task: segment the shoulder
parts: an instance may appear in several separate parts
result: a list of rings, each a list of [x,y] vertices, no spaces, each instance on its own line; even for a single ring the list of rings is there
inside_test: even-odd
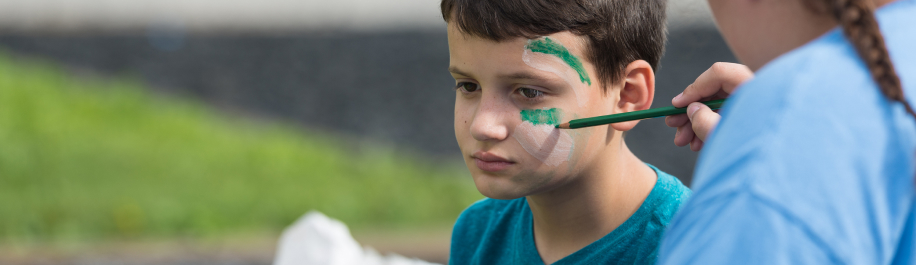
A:
[[[837,125],[851,121],[861,125],[879,126],[890,118],[888,110],[902,111],[900,104],[890,104],[875,84],[868,68],[838,27],[820,37],[775,59],[756,72],[756,77],[742,85],[722,110],[723,125],[731,123],[743,129],[742,136],[764,138],[773,133],[793,133],[785,121],[827,121],[810,125]],[[898,0],[878,10],[882,31],[887,43],[894,64],[910,102],[916,102],[916,49],[912,49],[912,43],[916,42],[916,27],[910,26],[916,23],[916,0]],[[737,109],[730,106],[742,106]],[[744,141],[752,144],[757,142]]]
[[[510,232],[509,230],[517,221],[521,217],[526,204],[525,198],[520,198],[512,200],[501,200],[486,198],[476,202],[461,213],[454,226],[451,241],[451,258],[467,258],[473,256],[479,247],[504,236]]]
[[[645,199],[639,209],[622,224],[600,240],[595,242],[589,252],[596,253],[587,258],[582,255],[578,256],[583,260],[606,260],[612,263],[645,264],[654,264],[657,254],[658,246],[667,227],[675,215],[691,195],[691,191],[672,175],[666,173],[651,165],[646,164],[656,172],[657,180],[650,193]]]
[[[679,213],[666,233],[660,247],[658,264],[841,264],[844,259],[829,247],[830,242],[819,236],[804,222],[800,221],[798,217],[777,203],[749,192],[734,191],[726,194],[719,194],[716,200],[697,202],[692,201]]]
[[[757,179],[753,176],[765,176],[812,173],[828,173],[840,171],[842,166],[853,166],[863,163],[876,163],[880,160],[866,154],[883,154],[913,145],[907,142],[896,146],[887,146],[891,139],[907,133],[910,129],[897,127],[897,121],[904,121],[904,125],[912,126],[912,121],[905,121],[906,116],[900,104],[891,104],[881,93],[871,78],[869,71],[839,30],[834,30],[821,37],[772,61],[758,71],[754,78],[741,86],[721,111],[722,119],[707,144],[699,160],[693,185],[694,189],[707,191],[707,186],[733,190],[749,180],[758,184],[779,183],[774,178]],[[738,168],[752,174],[740,176],[734,174]],[[853,158],[864,158],[857,161]]]
[[[859,250],[857,257],[878,257],[882,250],[875,250],[890,234],[870,234],[860,227],[892,227],[902,215],[895,203],[912,200],[913,151],[916,147],[916,126],[900,105],[887,101],[876,86],[863,62],[838,30],[834,30],[819,38],[774,60],[758,71],[754,79],[741,86],[721,112],[723,118],[704,148],[699,159],[693,184],[697,194],[686,205],[672,227],[718,227],[743,219],[754,219],[743,225],[734,225],[732,232],[746,230],[765,231],[772,228],[774,237],[781,231],[805,231],[790,239],[808,240],[821,249],[840,256]],[[862,199],[873,198],[879,193],[882,199]],[[728,211],[734,215],[721,214]],[[703,236],[696,234],[687,237]]]
[[[677,178],[651,165],[648,165],[657,173],[657,182],[645,204],[653,209],[652,213],[666,226],[668,222],[671,218],[690,197],[693,192],[687,187]]]
[[[671,218],[681,207],[689,198],[694,193],[677,178],[651,165],[648,166],[654,169],[658,178],[652,191],[651,196],[656,209],[655,213],[664,216],[666,220]]]
[[[679,200],[687,199],[692,194],[691,190],[682,183],[678,178],[659,169],[651,165],[649,166],[656,172],[658,179],[656,185],[653,189],[660,189],[664,191],[664,193],[677,198]]]
[[[484,198],[476,202],[463,211],[456,222],[455,227],[474,225],[485,225],[507,214],[515,214],[516,212],[521,210],[521,203],[525,203],[525,199],[521,198],[512,200],[501,200],[488,198]]]
[[[855,193],[868,194],[890,187],[912,183],[910,178],[878,178],[878,176],[909,175],[916,142],[912,118],[907,117],[900,104],[891,104],[877,88],[863,62],[838,30],[833,30],[825,35],[774,60],[758,71],[754,79],[741,86],[722,111],[722,119],[700,155],[693,184],[699,195],[693,200],[712,200],[716,195],[738,190],[747,190],[781,203],[803,215],[826,210],[819,206],[843,202],[854,203]]]

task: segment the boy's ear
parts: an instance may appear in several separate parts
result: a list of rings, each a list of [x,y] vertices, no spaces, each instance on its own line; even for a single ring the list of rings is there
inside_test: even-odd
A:
[[[615,106],[615,113],[621,113],[649,109],[653,101],[655,90],[655,79],[654,72],[650,64],[643,60],[637,60],[630,63],[625,69],[623,77],[623,87],[618,91],[613,91],[619,94],[619,100]],[[639,120],[611,124],[610,126],[616,130],[621,131],[627,131],[635,127]]]

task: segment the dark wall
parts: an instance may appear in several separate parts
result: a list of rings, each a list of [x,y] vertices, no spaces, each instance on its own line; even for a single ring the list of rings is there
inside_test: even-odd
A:
[[[195,97],[225,109],[298,122],[302,125],[379,139],[437,156],[451,158],[459,157],[452,126],[454,97],[452,77],[447,73],[448,51],[446,35],[444,30],[373,33],[311,33],[276,35],[248,35],[236,36],[204,35],[198,36],[133,34],[89,36],[0,35],[0,47],[14,53],[41,57],[104,74],[138,76],[156,89]],[[735,61],[715,29],[692,29],[671,32],[666,55],[657,74],[657,92],[654,107],[669,106],[671,99],[715,61]],[[642,121],[627,137],[628,146],[644,160],[688,182],[697,156],[688,149],[672,145],[674,130],[665,126],[662,119]]]

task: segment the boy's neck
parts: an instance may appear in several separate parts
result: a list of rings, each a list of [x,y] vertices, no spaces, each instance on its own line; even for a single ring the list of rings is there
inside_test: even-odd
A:
[[[533,233],[538,252],[547,265],[569,255],[608,234],[618,227],[637,211],[654,186],[657,179],[655,172],[631,153],[624,143],[620,141],[621,148],[604,156],[599,168],[581,172],[574,181],[550,191],[526,197],[533,216]]]

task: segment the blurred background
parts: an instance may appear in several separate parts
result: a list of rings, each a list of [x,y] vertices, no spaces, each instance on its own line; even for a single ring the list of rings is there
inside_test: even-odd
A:
[[[482,197],[474,187],[461,158],[453,133],[453,81],[447,71],[448,51],[445,28],[436,0],[0,0],[0,264],[270,264],[280,232],[308,210],[318,210],[347,224],[359,242],[381,251],[446,263],[451,225],[463,209]],[[663,107],[715,61],[736,61],[714,27],[704,0],[670,0],[669,5],[669,43],[658,74],[655,107]],[[627,144],[640,158],[690,183],[696,153],[672,145],[674,130],[665,126],[662,119],[645,120],[627,136]]]

